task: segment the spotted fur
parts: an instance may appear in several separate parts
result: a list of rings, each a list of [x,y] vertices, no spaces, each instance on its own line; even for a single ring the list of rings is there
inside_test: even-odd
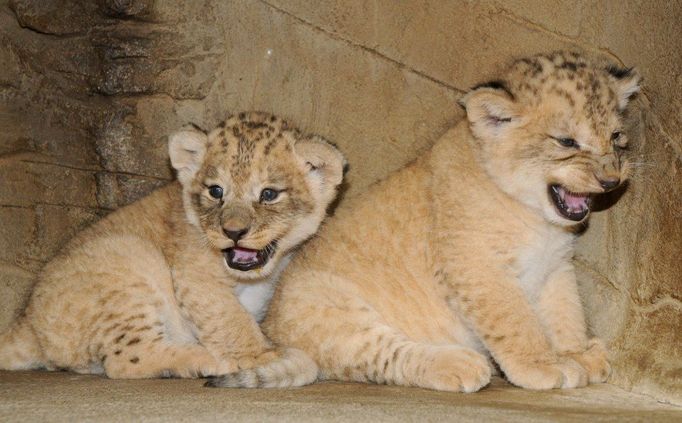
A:
[[[639,89],[637,72],[615,72],[578,54],[561,52],[517,60],[495,82],[478,85],[461,99],[468,118],[446,133],[425,156],[348,202],[293,261],[281,281],[262,328],[275,342],[302,349],[318,364],[321,378],[417,386],[440,390],[472,392],[485,387],[494,371],[493,360],[513,384],[530,389],[570,388],[605,381],[610,369],[602,342],[588,338],[571,260],[576,229],[581,227],[588,214],[565,217],[547,190],[556,184],[580,195],[573,203],[587,204],[587,198],[614,188],[627,177],[626,142],[621,115],[630,97]]]
[[[67,369],[84,373],[103,373],[112,378],[143,378],[165,376],[191,377],[225,374],[293,355],[295,351],[275,349],[259,329],[256,319],[261,317],[275,281],[297,247],[317,230],[342,178],[343,158],[336,148],[318,136],[304,136],[281,119],[264,113],[244,113],[231,117],[208,135],[196,129],[181,130],[169,138],[170,158],[179,180],[112,214],[78,235],[43,270],[24,313],[0,338],[0,368],[13,370],[34,368]],[[225,232],[234,223],[248,229],[238,242],[243,248],[275,250],[266,265],[252,270],[237,270],[226,265],[225,250],[235,245]],[[263,205],[258,196],[263,188],[275,185],[284,192],[274,201]],[[219,201],[207,194],[210,185],[220,185],[226,194]],[[239,301],[248,292],[248,311]]]

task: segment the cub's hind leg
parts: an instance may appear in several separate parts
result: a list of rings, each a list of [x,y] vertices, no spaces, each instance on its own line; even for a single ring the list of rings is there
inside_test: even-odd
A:
[[[367,381],[408,386],[414,386],[443,391],[476,392],[490,382],[491,368],[486,358],[472,349],[455,345],[435,345],[411,341],[398,331],[382,323],[379,319],[369,322],[361,317],[356,320],[346,315],[341,323],[328,328],[328,334],[334,338],[322,340],[328,347],[319,357],[322,367],[322,376],[328,378],[353,381]],[[334,314],[332,310],[328,310],[327,315]],[[355,324],[359,325],[353,328],[347,327]]]
[[[221,369],[217,361],[206,348],[197,344],[173,344],[162,340],[157,342],[152,341],[132,347],[111,348],[102,358],[104,370],[108,377],[116,379],[132,379],[174,376],[184,378],[193,378],[205,376],[212,376],[220,374],[232,369]]]
[[[166,375],[193,377],[233,371],[237,369],[236,363],[218,361],[203,347],[197,345],[196,328],[182,313],[174,296],[170,268],[163,255],[153,244],[133,236],[114,236],[103,239],[96,239],[71,252],[69,260],[53,264],[46,273],[43,285],[36,290],[29,311],[47,362],[59,368],[66,368],[85,373],[104,373],[115,378],[142,378]],[[101,257],[107,257],[106,265],[101,264]]]
[[[131,379],[161,377],[176,377],[191,378],[216,375],[234,371],[237,367],[235,362],[218,361],[204,346],[198,344],[189,327],[183,328],[180,316],[160,302],[152,300],[148,303],[137,307],[125,314],[116,315],[115,319],[101,325],[99,333],[91,347],[99,348],[90,355],[99,359],[106,375],[111,378],[122,378]],[[126,298],[133,293],[128,292],[120,298],[128,304],[134,303],[133,298]],[[150,292],[142,296],[153,300],[154,294]]]
[[[286,298],[287,307],[274,310],[268,332],[276,336],[276,341],[306,351],[319,365],[321,378],[326,379],[393,384],[448,391],[475,392],[489,383],[492,370],[486,358],[474,350],[459,345],[436,345],[412,341],[400,331],[386,324],[378,312],[356,296],[336,290],[333,286],[343,286],[342,281],[330,281],[322,295],[308,291],[304,294],[297,293],[297,298]],[[300,310],[307,310],[303,317]]]

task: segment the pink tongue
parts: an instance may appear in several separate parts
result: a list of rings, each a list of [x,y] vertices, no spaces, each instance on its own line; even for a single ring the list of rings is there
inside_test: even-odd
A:
[[[257,261],[257,256],[258,250],[253,250],[238,248],[234,248],[234,255],[233,260],[237,262],[242,262],[240,263]]]
[[[587,208],[587,196],[576,195],[566,192],[565,193],[564,198],[564,202],[568,207],[569,209],[582,211]]]

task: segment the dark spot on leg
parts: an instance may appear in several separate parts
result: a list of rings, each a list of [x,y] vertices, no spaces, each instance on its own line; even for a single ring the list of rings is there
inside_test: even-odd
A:
[[[568,69],[572,71],[576,71],[577,70],[577,66],[576,63],[567,61],[568,62],[565,62],[558,67],[561,69]]]
[[[139,357],[134,357],[129,360],[131,364],[132,363],[135,364],[139,362]]]
[[[404,345],[401,345],[395,349],[393,354],[392,357],[392,361],[395,362],[396,362],[400,353],[404,347]]]
[[[126,335],[127,334],[122,334],[118,336],[114,341],[114,343],[119,343]]]
[[[128,346],[136,344],[140,342],[142,340],[138,337],[135,337],[127,343]]]
[[[119,355],[121,354],[122,350],[118,349],[120,350],[117,350],[113,353],[118,356]]]
[[[121,325],[118,323],[116,323],[106,328],[105,329],[103,333],[104,336],[111,334],[109,333],[116,329]]]
[[[129,322],[133,320],[140,319],[144,318],[145,316],[144,312],[139,314],[135,315],[129,317],[124,320],[124,322]]]
[[[382,375],[386,375],[386,373],[388,366],[391,361],[392,360],[386,359],[385,358],[383,365],[382,371]]]

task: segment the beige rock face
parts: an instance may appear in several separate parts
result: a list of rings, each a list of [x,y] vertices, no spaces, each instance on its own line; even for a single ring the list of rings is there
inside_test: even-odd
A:
[[[287,117],[306,130],[336,141],[351,163],[346,196],[351,196],[420,155],[446,128],[464,116],[455,101],[466,88],[487,78],[512,57],[563,48],[580,50],[640,68],[646,84],[630,116],[633,160],[639,163],[629,185],[614,204],[593,216],[589,230],[579,241],[577,261],[585,305],[593,331],[608,340],[614,357],[613,383],[666,400],[682,403],[682,139],[682,78],[681,33],[682,4],[668,1],[480,1],[428,0],[420,2],[371,1],[253,0],[218,1],[84,0],[0,0],[0,281],[0,327],[5,327],[22,306],[36,271],[71,234],[111,210],[135,200],[171,178],[165,148],[167,134],[188,122],[210,129],[232,111],[259,109]]]

